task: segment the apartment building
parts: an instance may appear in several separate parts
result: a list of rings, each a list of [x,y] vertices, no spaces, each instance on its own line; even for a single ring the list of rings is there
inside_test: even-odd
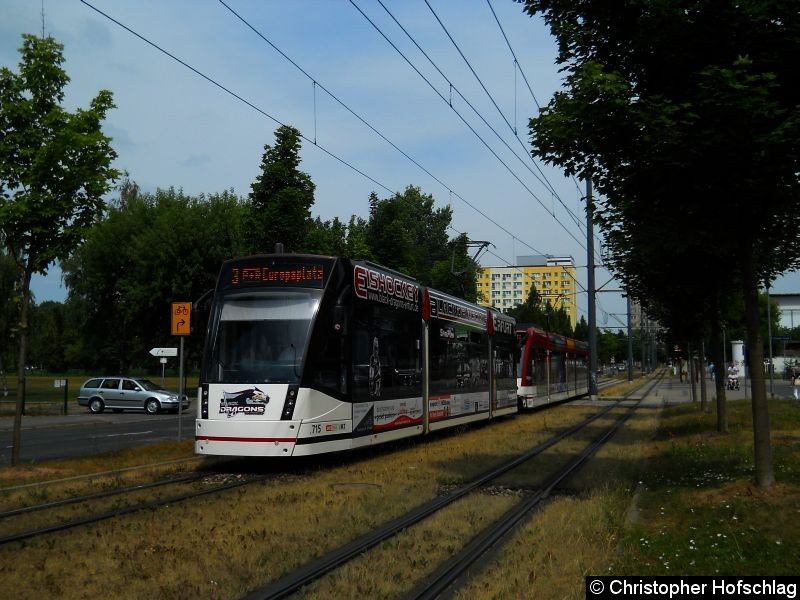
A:
[[[531,286],[535,287],[542,298],[548,301],[555,308],[563,308],[568,314],[573,328],[577,322],[577,290],[575,266],[572,257],[534,256],[518,256],[516,266],[485,266],[480,268],[478,272],[477,290],[480,304],[504,311],[524,302],[530,293]]]

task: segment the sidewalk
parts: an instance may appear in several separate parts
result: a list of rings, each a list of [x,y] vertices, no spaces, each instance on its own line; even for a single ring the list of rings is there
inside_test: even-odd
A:
[[[677,376],[667,378],[660,383],[654,394],[644,401],[644,405],[651,406],[661,403],[669,405],[692,402],[691,391],[691,384],[685,381],[681,383]],[[751,380],[747,379],[745,388],[745,380],[740,378],[740,390],[725,390],[725,396],[727,400],[740,400],[752,398]],[[772,388],[774,397],[779,398],[793,398],[792,387],[788,380],[774,379]],[[716,398],[715,382],[706,378],[706,386],[707,400],[712,403]],[[696,395],[696,403],[701,401],[701,382],[697,381],[695,385]],[[766,382],[767,397],[770,398],[770,383],[768,378]]]

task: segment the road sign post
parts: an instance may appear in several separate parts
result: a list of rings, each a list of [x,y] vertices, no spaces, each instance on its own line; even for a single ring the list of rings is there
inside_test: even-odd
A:
[[[191,326],[190,320],[192,302],[172,302],[171,321],[171,331],[172,335],[177,335],[181,336],[190,334]]]
[[[189,335],[191,331],[191,320],[190,322],[192,302],[173,302],[171,308],[171,334],[180,336],[179,353],[179,381],[178,404],[178,442],[182,437],[182,401],[184,394],[184,379],[183,375],[184,369],[184,336]]]
[[[151,356],[158,357],[178,357],[178,348],[152,348],[149,352]]]

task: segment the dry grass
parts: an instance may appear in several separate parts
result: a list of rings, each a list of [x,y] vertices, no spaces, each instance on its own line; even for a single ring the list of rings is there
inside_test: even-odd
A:
[[[298,595],[303,598],[318,599],[363,597],[372,599],[381,598],[398,598],[406,594],[414,582],[423,580],[470,541],[477,531],[487,527],[520,498],[514,494],[474,494],[459,501],[416,526],[382,543],[378,547],[311,585]]]
[[[266,583],[436,496],[443,487],[464,482],[512,455],[548,437],[556,429],[595,409],[560,407],[550,411],[503,420],[467,431],[385,449],[325,461],[301,474],[271,462],[283,474],[275,480],[192,501],[0,548],[0,577],[5,589],[15,590],[14,597],[37,598],[56,595],[69,598],[239,597],[254,587]],[[468,503],[463,503],[468,513],[481,514]]]
[[[108,453],[72,459],[48,461],[39,463],[22,464],[15,467],[7,466],[0,467],[0,493],[12,487],[34,483],[80,477],[95,473],[103,473],[107,471],[126,469],[142,465],[193,459],[193,440],[185,440],[181,442],[167,442],[152,444],[142,448],[130,448]],[[5,495],[0,496],[0,503]]]
[[[553,432],[595,411],[596,407],[562,406],[447,435],[305,464],[302,469],[279,462],[264,463],[277,473],[274,480],[48,537],[0,548],[0,580],[7,597],[231,598],[240,596],[343,544],[549,437]],[[748,404],[730,403],[731,435],[713,435],[713,415],[704,415],[692,404],[667,409],[640,409],[599,454],[540,510],[486,564],[486,571],[459,593],[461,598],[584,598],[584,575],[605,573],[652,574],[712,574],[724,564],[728,572],[769,574],[796,573],[800,565],[800,531],[797,518],[800,499],[800,411],[790,402],[771,404],[776,472],[781,484],[766,493],[753,487]],[[554,447],[547,456],[505,478],[491,491],[475,494],[373,550],[350,566],[302,591],[306,597],[400,597],[424,578],[440,560],[461,548],[475,531],[500,514],[526,490],[538,485],[551,467],[579,449],[603,427],[598,421],[582,439]],[[603,420],[608,424],[620,411],[616,409]],[[635,488],[638,512],[630,509]]]
[[[547,505],[533,515],[485,569],[483,573],[457,594],[457,598],[585,598],[584,576],[605,573],[619,540],[619,533],[630,505],[633,483],[649,450],[647,444],[642,443],[651,437],[657,424],[658,410],[636,412],[609,444],[600,449],[594,459],[574,476]],[[610,411],[607,423],[619,416],[620,412]],[[575,443],[570,445],[576,450],[584,445]]]

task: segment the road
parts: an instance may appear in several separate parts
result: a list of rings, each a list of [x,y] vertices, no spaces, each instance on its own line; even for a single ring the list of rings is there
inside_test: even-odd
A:
[[[89,413],[85,408],[71,406],[74,413],[66,416],[43,417],[29,416],[23,417],[21,462],[38,461],[94,455],[119,449],[137,447],[157,442],[178,440],[178,416],[173,414],[148,415],[144,413],[129,412],[118,414],[107,412],[97,415]],[[13,417],[0,417],[0,465],[10,464],[13,423]],[[182,439],[193,439],[196,413],[194,401],[191,407],[183,414],[181,427]],[[674,395],[679,394],[689,398],[689,385],[674,378],[662,384],[663,391]],[[778,397],[792,398],[792,389],[787,381],[776,378],[774,392]],[[741,391],[729,391],[725,394],[731,400],[746,398],[750,395],[743,385]],[[710,380],[707,388],[710,400],[714,393]],[[766,387],[769,393],[769,380]]]
[[[172,414],[149,415],[142,413],[103,413],[95,416],[82,408],[73,415],[54,417],[23,417],[23,426],[20,458],[22,462],[89,456],[120,449],[135,447],[162,441],[174,441],[178,439],[178,415]],[[13,417],[1,417],[0,422],[0,465],[10,464],[13,427]],[[183,414],[181,424],[181,439],[193,439],[196,411],[192,407]]]

